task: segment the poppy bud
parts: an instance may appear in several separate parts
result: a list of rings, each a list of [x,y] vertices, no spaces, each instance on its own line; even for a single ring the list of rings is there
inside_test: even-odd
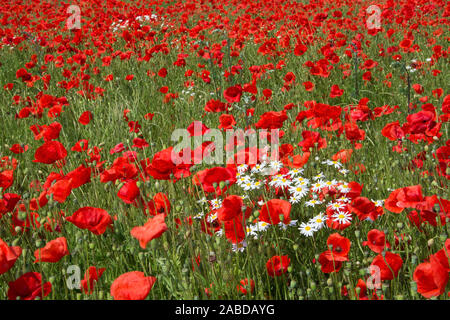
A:
[[[14,230],[15,230],[16,233],[20,233],[22,231],[22,227],[18,226],[16,226]]]
[[[299,245],[295,244],[294,243],[293,248],[296,252],[299,248]]]
[[[311,282],[310,285],[310,289],[315,290],[316,289],[316,285],[315,282]]]
[[[434,243],[434,239],[429,239],[427,243],[428,247],[431,247]]]
[[[358,230],[355,231],[355,235],[358,239],[360,236],[360,231]]]
[[[329,278],[329,280],[328,278],[326,282],[328,286],[332,286],[333,284],[333,282],[331,278]]]
[[[294,280],[292,280],[290,284],[291,289],[292,288],[295,288],[297,286],[297,282]]]
[[[42,241],[39,239],[40,240],[36,240],[35,245],[37,248],[43,247],[42,246]]]
[[[446,234],[441,234],[439,237],[439,238],[441,242],[445,242],[447,238],[448,238]]]

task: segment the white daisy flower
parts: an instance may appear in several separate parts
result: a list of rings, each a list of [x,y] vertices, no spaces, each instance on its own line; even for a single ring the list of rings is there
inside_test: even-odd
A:
[[[314,199],[312,199],[308,201],[304,204],[308,207],[315,207],[313,206],[318,205],[322,204],[322,202],[318,200]]]
[[[279,171],[283,166],[282,162],[274,160],[269,163],[270,168],[274,170],[275,171]]]
[[[340,169],[343,165],[338,161],[328,160],[327,159],[326,164],[330,166],[334,166],[336,169]]]
[[[264,168],[265,167],[265,163],[261,163],[263,164],[256,164],[251,170],[252,173],[257,173],[261,172]]]
[[[318,230],[325,226],[326,218],[323,213],[319,213],[319,214],[312,218],[309,222],[310,224],[314,225],[315,229]]]
[[[292,204],[298,203],[300,200],[300,198],[294,195],[293,195],[289,198],[289,202]]]
[[[374,202],[376,207],[382,207],[384,204],[384,200],[372,200],[370,201]]]
[[[325,182],[324,185],[327,187],[331,187],[335,186],[338,182],[337,181],[333,179],[334,180],[329,181],[331,180]]]
[[[215,198],[217,199],[210,200],[210,206],[211,206],[213,210],[218,209],[222,206],[222,201],[223,200]]]
[[[348,170],[344,168],[338,170],[341,174],[346,175],[349,173],[349,170]]]
[[[337,188],[340,192],[345,194],[346,193],[350,192],[351,189],[348,184],[345,183],[340,185]]]
[[[251,177],[247,175],[243,175],[239,177],[236,182],[239,186],[244,185],[251,181]]]
[[[330,216],[334,219],[332,220],[340,223],[338,224],[343,224],[348,223],[352,221],[352,217],[351,213],[347,212],[338,212]]]
[[[314,192],[319,192],[323,187],[323,181],[319,181],[312,184],[311,189]]]
[[[238,252],[236,251],[243,252],[247,246],[247,244],[245,240],[243,240],[243,241],[236,244],[233,244],[232,247],[233,252]]]
[[[303,173],[304,171],[303,169],[295,168],[291,170],[287,173],[291,176],[294,177],[298,175]]]
[[[259,189],[260,189],[261,185],[262,187],[262,182],[258,180],[259,181],[254,181],[252,185],[252,190]]]
[[[193,219],[202,219],[204,215],[204,213],[202,212],[199,213],[193,216]]]
[[[333,210],[337,211],[341,211],[340,210],[345,207],[345,204],[341,202],[331,202],[330,204],[329,202],[329,208],[330,206]]]
[[[237,171],[240,173],[244,173],[246,170],[247,172],[248,166],[249,165],[243,164],[239,164],[241,165],[237,166]]]
[[[288,179],[284,177],[283,177],[279,179],[278,179],[276,183],[273,185],[276,187],[289,187],[291,183],[292,182]]]
[[[302,235],[309,237],[313,236],[313,235],[316,230],[314,225],[309,223],[301,223],[300,227],[299,225],[299,230]]]
[[[254,181],[250,180],[244,184],[241,185],[242,188],[246,191],[253,189]]]
[[[316,181],[325,177],[323,173],[322,172],[313,177],[314,180]]]
[[[308,188],[305,186],[297,185],[289,188],[289,192],[291,193],[295,196],[299,198],[301,198],[307,195],[308,191]]]
[[[259,221],[257,224],[258,231],[263,231],[267,230],[270,226],[270,224],[266,222],[262,221]]]
[[[344,196],[339,197],[341,198],[336,199],[336,201],[346,203],[350,202],[350,199]]]
[[[213,213],[215,214],[212,214],[207,218],[209,223],[210,223],[214,222],[217,218],[217,213]]]
[[[253,236],[253,237],[257,236],[257,226],[253,225],[249,225],[247,226],[246,227],[246,234],[249,236]]]
[[[207,204],[208,202],[206,198],[207,197],[203,197],[203,198],[197,201],[197,203],[202,204]]]

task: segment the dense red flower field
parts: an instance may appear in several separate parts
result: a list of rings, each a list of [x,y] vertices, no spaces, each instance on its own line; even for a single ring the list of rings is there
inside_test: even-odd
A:
[[[0,266],[0,299],[292,299],[297,300],[450,299],[450,246],[449,227],[450,95],[450,2],[442,0],[314,1],[85,0],[73,2],[48,0],[8,1],[0,6]]]

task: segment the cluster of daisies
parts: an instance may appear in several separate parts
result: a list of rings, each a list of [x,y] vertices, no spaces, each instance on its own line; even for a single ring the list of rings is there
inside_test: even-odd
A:
[[[304,168],[293,168],[288,171],[284,169],[284,174],[279,171],[284,167],[281,161],[265,161],[251,167],[245,164],[239,165],[237,169],[237,186],[244,190],[241,196],[244,201],[258,196],[257,190],[263,191],[267,188],[287,190],[286,194],[291,205],[302,204],[304,208],[303,212],[308,216],[308,211],[317,213],[307,221],[298,224],[298,220],[292,220],[287,224],[280,222],[277,226],[283,229],[290,227],[297,227],[301,235],[311,237],[318,231],[327,226],[327,221],[331,219],[330,223],[347,224],[352,222],[352,214],[346,209],[351,200],[345,196],[351,189],[348,183],[342,180],[328,179],[322,171],[310,178],[303,177]],[[249,223],[246,227],[246,235],[255,239],[259,238],[261,234],[273,225],[263,221],[259,221],[255,223]],[[350,171],[342,167],[344,165],[340,161],[327,160],[320,163],[333,168],[344,177]],[[197,202],[203,205],[207,205],[210,210],[221,209],[223,199],[217,198],[210,200],[203,198]],[[333,188],[339,191],[340,197],[329,201],[319,196],[324,188]],[[243,251],[247,245],[245,239],[242,243],[233,244],[233,251]],[[207,217],[209,223],[214,222],[217,218],[217,214],[212,214]],[[383,200],[372,200],[376,206],[383,206]],[[203,211],[193,218],[201,219],[205,216]],[[333,215],[327,215],[323,212],[328,209],[332,209]],[[258,204],[261,208],[265,203],[261,199]],[[215,235],[222,236],[223,231],[219,230]]]

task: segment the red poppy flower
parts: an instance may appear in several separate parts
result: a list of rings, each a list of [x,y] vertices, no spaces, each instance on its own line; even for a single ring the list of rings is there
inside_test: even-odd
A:
[[[41,262],[50,262],[54,263],[59,261],[65,256],[70,254],[68,248],[67,241],[65,237],[61,237],[54,240],[48,242],[43,248],[39,249],[34,252],[35,259],[34,263]]]
[[[242,93],[242,88],[240,85],[236,85],[226,89],[223,93],[225,99],[230,103],[236,102],[237,103],[240,101]]]
[[[12,186],[12,185],[14,181],[14,171],[12,170],[7,170],[0,172],[0,187],[4,189],[5,190]]]
[[[272,199],[263,204],[260,211],[259,220],[271,224],[275,225],[281,223],[280,216],[281,215],[284,217],[283,222],[285,224],[290,224],[290,217],[291,205],[288,201],[279,199]]]
[[[193,121],[187,128],[187,130],[192,138],[192,136],[202,136],[211,130],[204,124],[200,121]]]
[[[350,240],[342,236],[337,233],[333,233],[328,237],[327,242],[327,246],[332,248],[325,253],[325,257],[332,261],[332,260],[337,261],[348,261],[348,255],[350,248],[351,244]]]
[[[308,48],[303,44],[299,43],[295,46],[294,51],[294,55],[299,56],[303,55],[307,50]]]
[[[20,154],[26,152],[28,149],[29,148],[28,145],[23,146],[19,144],[13,144],[9,150],[15,154]]]
[[[234,116],[230,114],[222,114],[219,118],[220,125],[217,127],[220,129],[225,129],[223,130],[232,129],[235,124],[236,126],[236,122]]]
[[[223,221],[225,237],[232,243],[234,244],[241,243],[245,238],[245,232],[242,219],[242,215],[240,213],[238,216],[232,219],[227,221]]]
[[[52,164],[59,160],[64,159],[67,155],[67,151],[61,143],[57,141],[47,141],[35,151],[35,159],[32,161],[36,163]]]
[[[167,75],[167,69],[165,68],[161,68],[158,72],[158,76],[162,77],[160,78],[165,78]]]
[[[398,119],[397,121],[389,123],[385,125],[381,132],[383,136],[393,141],[399,140],[405,136],[405,132],[402,129],[399,124],[399,123]]]
[[[155,195],[152,200],[147,203],[148,210],[150,215],[154,216],[159,214],[163,214],[166,215],[170,213],[171,209],[171,205],[169,200],[166,194],[161,192]]]
[[[385,248],[391,248],[390,244],[386,240],[385,233],[381,231],[376,229],[373,229],[369,231],[367,236],[368,240],[363,242],[362,245],[365,246],[367,245],[373,251],[377,253],[381,253]]]
[[[307,82],[303,82],[303,85],[306,91],[309,91],[307,92],[314,90],[315,84],[310,81],[305,81]]]
[[[148,295],[153,286],[156,281],[156,278],[151,276],[146,277],[143,272],[136,271],[132,271],[124,274],[115,279],[111,286],[110,291],[112,297],[116,300],[144,300]]]
[[[449,274],[442,266],[442,265],[436,262],[425,262],[418,265],[415,270],[413,274],[413,279],[417,284],[417,291],[426,298],[436,297],[444,293],[449,279]]]
[[[133,228],[130,233],[135,238],[139,240],[140,245],[144,250],[146,247],[148,242],[156,238],[159,238],[164,232],[168,230],[167,226],[164,220],[166,216],[163,214],[159,214],[154,217],[149,219],[143,226],[138,226]]]
[[[84,111],[86,112],[83,112],[79,119],[79,123],[81,123],[83,125],[88,125],[91,121],[93,119],[93,115],[92,112],[88,111]]]
[[[193,180],[196,185],[200,184],[205,192],[210,193],[214,192],[220,195],[228,189],[232,185],[237,181],[236,176],[237,170],[231,167],[223,168],[225,167],[215,167],[199,171],[196,175],[196,179]],[[224,182],[229,184],[222,187],[221,189],[220,182]]]
[[[87,229],[93,233],[99,235],[104,233],[108,227],[112,227],[112,219],[108,213],[108,212],[100,208],[88,207],[83,207],[78,210],[71,216],[66,218],[66,220],[72,223],[76,226],[81,229]]]
[[[321,253],[319,257],[319,262],[321,265],[321,271],[325,273],[337,272],[341,269],[342,265],[342,262],[331,259],[329,259],[332,255],[330,249],[326,251]]]
[[[361,221],[368,219],[374,221],[380,216],[384,214],[383,208],[375,205],[372,201],[365,197],[356,197],[348,206],[348,207],[352,213],[356,214]]]
[[[308,152],[310,148],[313,148],[317,146],[317,150],[322,149],[327,147],[327,143],[326,139],[321,137],[319,132],[305,130],[302,132],[302,136],[304,140],[298,143],[298,145],[302,147],[303,152]]]
[[[220,112],[227,111],[227,104],[226,104],[221,101],[212,99],[208,101],[205,106],[204,109],[206,112]]]
[[[53,184],[47,191],[49,195],[51,194],[53,195],[53,199],[58,202],[61,203],[65,202],[68,196],[70,195],[73,188],[72,185],[72,181],[69,177],[69,179],[62,179]]]
[[[279,276],[287,272],[287,270],[290,264],[290,258],[286,255],[282,256],[274,256],[268,260],[266,264],[266,268],[268,273],[271,277],[278,276]]]
[[[406,208],[416,208],[416,206],[424,200],[422,194],[422,190],[420,185],[414,185],[416,186],[411,186],[397,189],[391,192],[391,193],[385,202],[385,208],[390,211],[396,213],[400,213]]]
[[[51,291],[52,287],[51,282],[42,283],[42,278],[40,273],[34,272],[29,272],[24,274],[16,280],[12,282],[9,282],[8,297],[9,300],[16,300],[19,298],[22,300],[33,300],[37,297],[41,298],[48,296]]]
[[[339,160],[340,162],[345,164],[346,163],[349,161],[352,155],[353,151],[353,149],[342,149],[332,156],[332,160],[337,161]]]
[[[285,110],[283,110],[279,112],[272,111],[268,112],[266,112],[262,115],[261,116],[259,120],[255,125],[256,128],[261,129],[278,129],[282,127],[284,122],[288,119],[287,115]]]
[[[95,266],[90,266],[86,272],[83,279],[80,282],[81,288],[85,294],[92,294],[94,289],[95,282],[98,282],[99,279],[102,275],[106,269],[107,268],[101,268],[97,269]]]
[[[252,279],[244,278],[246,279],[241,280],[239,285],[237,285],[237,291],[243,294],[246,295],[249,293],[253,293],[255,286],[255,281]]]
[[[219,221],[228,221],[233,219],[242,213],[243,201],[241,197],[236,195],[230,195],[224,199],[222,203],[222,207],[217,211],[217,217]]]
[[[371,266],[379,266],[381,274],[380,275],[382,281],[387,280],[391,280],[398,276],[399,269],[402,267],[403,261],[400,255],[389,252],[386,252],[384,258],[382,254],[380,254],[373,259]]]
[[[337,85],[332,85],[330,93],[330,98],[341,97],[344,92],[344,90],[339,88],[339,86]]]
[[[189,163],[183,163],[175,164],[172,157],[175,153],[172,146],[168,148],[160,151],[155,154],[150,165],[146,167],[145,171],[155,179],[160,180],[169,180],[172,174],[177,180],[182,176],[187,178],[191,174],[189,170],[190,166],[192,166],[191,161],[191,156],[189,156]],[[184,159],[180,152],[181,159]]]
[[[22,248],[18,246],[13,246],[9,247],[0,237],[0,275],[6,273],[8,270],[12,268],[16,261],[20,256],[22,252]]]
[[[123,201],[128,204],[134,204],[136,200],[140,194],[140,190],[137,185],[137,182],[134,180],[130,180],[124,184],[118,192],[117,195]]]

